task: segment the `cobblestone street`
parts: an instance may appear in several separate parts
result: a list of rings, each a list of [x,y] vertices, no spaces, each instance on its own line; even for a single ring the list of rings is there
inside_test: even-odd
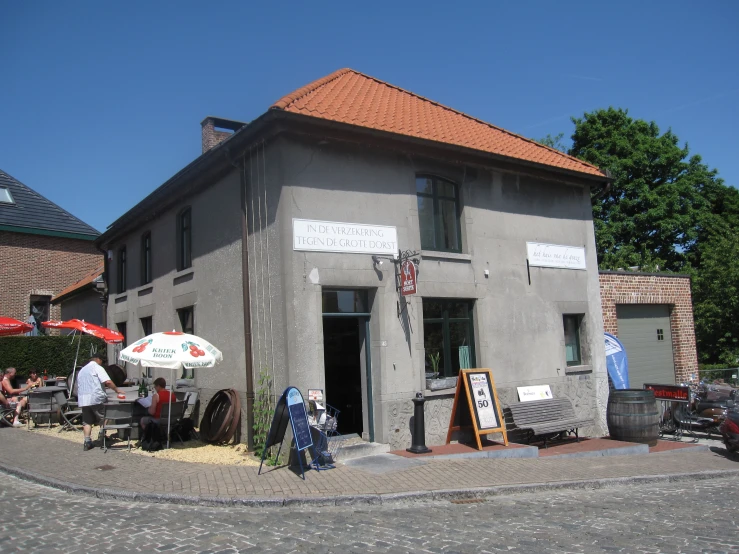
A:
[[[500,497],[484,502],[464,504],[438,503],[390,507],[302,508],[219,508],[146,504],[76,496],[6,476],[0,485],[0,508],[4,514],[0,528],[0,541],[4,552],[263,552],[382,552],[605,552],[726,552],[739,550],[739,534],[736,515],[739,511],[735,479],[727,479],[528,494]]]

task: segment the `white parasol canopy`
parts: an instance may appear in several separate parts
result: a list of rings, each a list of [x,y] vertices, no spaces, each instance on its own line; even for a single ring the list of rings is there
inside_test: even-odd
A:
[[[197,336],[174,331],[154,333],[143,338],[128,346],[119,353],[119,360],[137,365],[139,364],[145,367],[152,367],[167,368],[172,370],[170,386],[174,393],[174,369],[212,368],[223,359],[221,351],[205,340]],[[169,447],[169,437],[171,414],[170,408],[167,432],[167,447]]]

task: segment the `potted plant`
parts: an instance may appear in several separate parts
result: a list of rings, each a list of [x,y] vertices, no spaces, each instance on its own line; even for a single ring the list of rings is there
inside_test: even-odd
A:
[[[427,354],[432,372],[425,372],[426,380],[426,388],[429,390],[441,390],[455,387],[457,383],[457,377],[439,377],[440,352],[437,351]]]

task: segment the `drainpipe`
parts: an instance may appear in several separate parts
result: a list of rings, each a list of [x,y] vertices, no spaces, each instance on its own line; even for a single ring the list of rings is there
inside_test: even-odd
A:
[[[245,169],[246,161],[242,157],[242,163],[238,167],[241,172],[241,226],[242,235],[241,239],[242,247],[242,283],[244,339],[246,382],[246,406],[247,428],[247,443],[249,450],[253,450],[253,438],[254,416],[253,412],[254,400],[254,387],[253,378],[252,355],[251,311],[250,302],[249,287],[250,277],[249,272],[248,243],[247,185]]]

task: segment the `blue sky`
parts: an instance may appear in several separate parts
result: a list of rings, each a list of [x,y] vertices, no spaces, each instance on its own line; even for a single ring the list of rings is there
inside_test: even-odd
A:
[[[208,114],[248,121],[258,116],[284,94],[344,66],[359,70],[518,133],[535,138],[573,130],[568,117],[610,105],[629,109],[632,116],[656,121],[664,131],[668,126],[730,184],[739,186],[739,71],[735,68],[739,54],[739,3],[727,0],[700,4],[692,2],[432,2],[302,3],[193,2],[1,2],[3,31],[0,35],[0,168],[84,220],[101,230],[201,153],[200,122]]]

